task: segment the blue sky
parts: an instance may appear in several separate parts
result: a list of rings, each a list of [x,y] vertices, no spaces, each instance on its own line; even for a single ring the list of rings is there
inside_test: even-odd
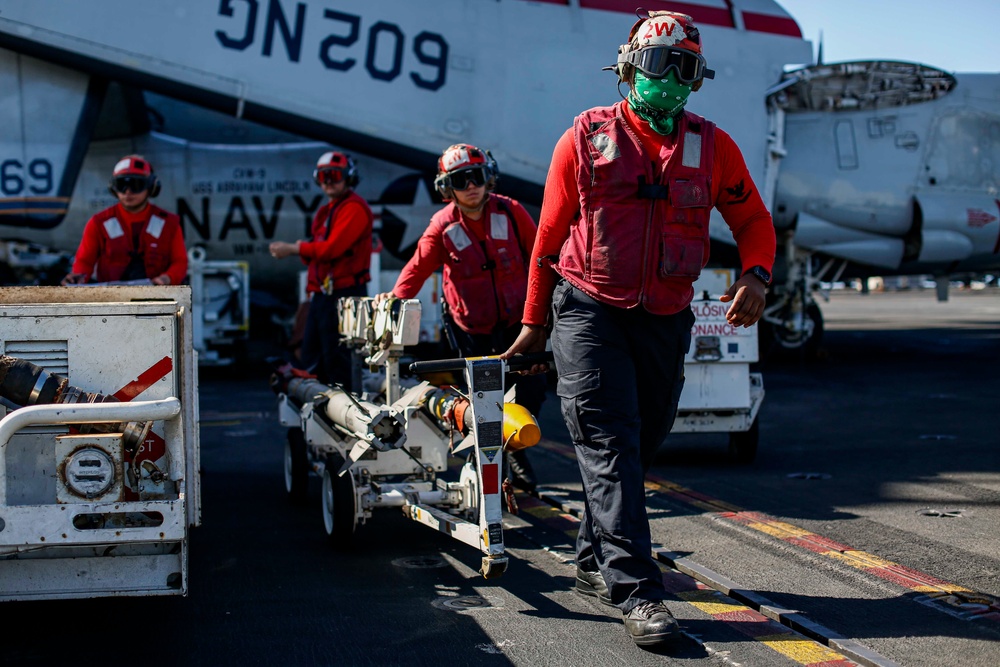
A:
[[[822,30],[824,62],[872,59],[891,59],[920,62],[953,72],[1000,72],[1000,0],[840,0],[777,0],[797,20],[805,38],[813,42],[814,54]]]

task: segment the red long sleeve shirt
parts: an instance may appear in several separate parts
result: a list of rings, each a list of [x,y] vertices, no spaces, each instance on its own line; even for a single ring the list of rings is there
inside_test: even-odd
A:
[[[119,221],[125,235],[134,242],[137,237],[136,226],[146,225],[155,211],[151,204],[138,213],[127,212],[120,204],[116,205],[92,217],[85,226],[80,245],[74,259],[72,272],[90,277],[96,266],[97,272],[97,280],[101,282],[119,280],[121,275],[112,275],[108,268],[110,263],[126,265],[129,257],[111,257],[112,250],[108,248],[106,234],[98,220],[108,218],[103,214],[108,213]],[[176,216],[162,211],[161,215],[166,215],[165,231],[162,237],[168,239],[170,244],[168,266],[163,272],[169,277],[171,286],[180,284],[187,275],[188,261],[184,239]]]
[[[547,323],[552,293],[559,276],[547,262],[539,262],[540,258],[558,256],[580,211],[577,177],[578,167],[572,127],[562,135],[556,145],[546,180],[537,236],[530,264],[528,291],[523,320],[524,324],[543,325]],[[716,127],[711,193],[713,203],[733,233],[744,269],[759,265],[770,271],[774,262],[775,250],[775,235],[771,217],[754,185],[739,148],[726,132]],[[640,139],[648,155],[657,156],[665,143],[673,143],[673,138],[657,134],[625,104],[627,121]],[[732,196],[730,192],[739,192],[741,196]]]
[[[307,273],[307,292],[320,292],[322,278],[319,274],[319,265],[332,263],[341,258],[367,235],[371,235],[372,221],[370,209],[363,199],[348,198],[337,207],[331,218],[330,211],[337,203],[329,200],[317,210],[312,223],[311,230],[312,241],[299,241],[299,254],[302,262],[310,267]],[[332,229],[328,234],[327,227],[329,217]]]
[[[443,240],[442,234],[429,227],[419,240],[413,256],[404,267],[392,291],[395,296],[402,299],[414,298],[430,275],[451,259]],[[530,253],[536,237],[536,226],[533,219],[520,203],[511,200],[510,205],[521,246],[526,256]],[[492,213],[497,211],[495,199],[491,196],[480,220],[473,220],[463,215],[463,220],[475,237],[476,242],[482,241],[486,236],[486,226]]]

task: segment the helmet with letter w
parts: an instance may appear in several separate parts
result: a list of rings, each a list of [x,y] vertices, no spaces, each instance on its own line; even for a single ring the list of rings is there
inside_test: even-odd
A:
[[[618,75],[620,82],[634,84],[634,75],[637,70],[650,79],[664,78],[673,69],[679,82],[691,85],[692,91],[698,91],[705,78],[714,79],[716,73],[707,67],[702,51],[700,34],[691,17],[685,14],[668,11],[649,11],[646,16],[639,15],[630,32],[628,42],[619,47],[617,62],[611,69]]]

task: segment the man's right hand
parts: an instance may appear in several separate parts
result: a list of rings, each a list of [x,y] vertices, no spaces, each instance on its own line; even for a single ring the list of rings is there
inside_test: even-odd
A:
[[[374,295],[373,300],[373,305],[376,309],[382,302],[395,297],[392,292],[387,292]]]
[[[61,285],[64,286],[75,284],[84,284],[87,278],[86,274],[78,273],[69,273],[61,280]]]
[[[500,358],[507,360],[516,355],[544,351],[546,346],[547,332],[544,326],[538,325],[529,325],[525,324],[514,342],[507,351],[501,354]],[[524,374],[532,375],[547,372],[549,364],[537,364],[524,371],[518,371]]]

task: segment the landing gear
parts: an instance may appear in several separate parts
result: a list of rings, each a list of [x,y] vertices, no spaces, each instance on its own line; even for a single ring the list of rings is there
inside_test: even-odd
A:
[[[818,357],[824,327],[822,313],[813,295],[818,293],[828,300],[829,295],[822,287],[822,280],[837,282],[848,264],[842,260],[838,269],[838,260],[831,259],[814,271],[813,266],[814,255],[797,248],[789,238],[786,242],[786,255],[788,259],[787,278],[785,282],[772,288],[761,321],[761,346],[762,358],[774,348],[799,351],[805,358],[814,359]]]
[[[303,505],[307,498],[309,465],[306,450],[306,445],[301,428],[290,428],[287,434],[287,440],[284,450],[284,474],[285,488],[290,502],[296,505]]]
[[[788,294],[775,298],[765,309],[761,331],[761,345],[762,357],[766,355],[774,345],[785,350],[799,350],[806,358],[813,359],[817,357],[822,339],[824,327],[822,313],[818,304],[809,296],[805,298]],[[803,308],[803,301],[807,302]]]
[[[339,454],[331,454],[327,458],[322,478],[322,513],[325,532],[332,543],[339,547],[347,546],[351,541],[357,525],[357,498],[354,477],[350,470],[341,477],[337,474],[345,461]]]

